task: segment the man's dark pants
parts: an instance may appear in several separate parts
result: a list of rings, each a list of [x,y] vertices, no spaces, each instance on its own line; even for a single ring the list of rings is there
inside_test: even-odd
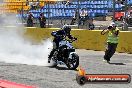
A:
[[[110,61],[110,59],[114,54],[116,50],[117,46],[117,43],[108,43],[108,46],[105,52],[104,59],[108,61]]]
[[[42,28],[46,28],[46,26],[45,22],[40,22],[40,27]]]

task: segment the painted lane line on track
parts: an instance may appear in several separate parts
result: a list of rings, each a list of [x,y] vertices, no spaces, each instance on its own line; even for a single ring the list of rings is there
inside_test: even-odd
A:
[[[37,88],[32,86],[21,84],[17,84],[19,83],[12,82],[5,80],[0,80],[0,88]]]

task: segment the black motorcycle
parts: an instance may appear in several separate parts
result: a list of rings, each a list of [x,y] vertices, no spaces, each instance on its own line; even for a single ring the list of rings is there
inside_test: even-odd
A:
[[[59,48],[55,50],[51,58],[51,59],[55,64],[52,66],[55,67],[59,64],[62,65],[63,64],[67,66],[70,70],[74,70],[78,67],[79,63],[79,56],[76,54],[75,49],[72,45],[72,42],[76,40],[74,39],[70,40],[64,39],[63,40],[59,42]]]

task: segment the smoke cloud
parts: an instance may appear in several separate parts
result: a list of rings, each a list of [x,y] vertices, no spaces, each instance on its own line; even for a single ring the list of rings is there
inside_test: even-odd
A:
[[[50,52],[52,48],[52,43],[50,39],[45,40],[42,44],[38,45],[31,45],[33,44],[23,38],[23,35],[25,31],[24,32],[24,27],[21,23],[21,22],[18,18],[17,19],[15,14],[1,14],[0,17],[0,26],[1,24],[0,33],[0,62],[13,63],[25,64],[29,65],[33,65],[46,66],[48,65],[47,61],[48,57],[48,55]]]

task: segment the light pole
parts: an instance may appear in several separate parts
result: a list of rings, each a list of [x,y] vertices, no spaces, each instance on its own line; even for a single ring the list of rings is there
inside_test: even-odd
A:
[[[78,30],[79,28],[79,14],[80,16],[79,11],[80,6],[79,8],[80,4],[79,6],[79,0],[78,1],[78,14],[77,12],[78,16],[77,18],[78,20]]]
[[[50,1],[46,2],[48,3],[48,29],[49,27],[49,21],[50,9],[51,9],[49,3],[50,5]]]
[[[113,0],[113,22],[115,22],[115,10],[116,0]]]
[[[124,26],[124,30],[127,31],[128,31],[128,27],[127,20],[127,9],[128,11],[127,6],[128,8],[127,4],[127,0],[125,0],[125,13]]]

